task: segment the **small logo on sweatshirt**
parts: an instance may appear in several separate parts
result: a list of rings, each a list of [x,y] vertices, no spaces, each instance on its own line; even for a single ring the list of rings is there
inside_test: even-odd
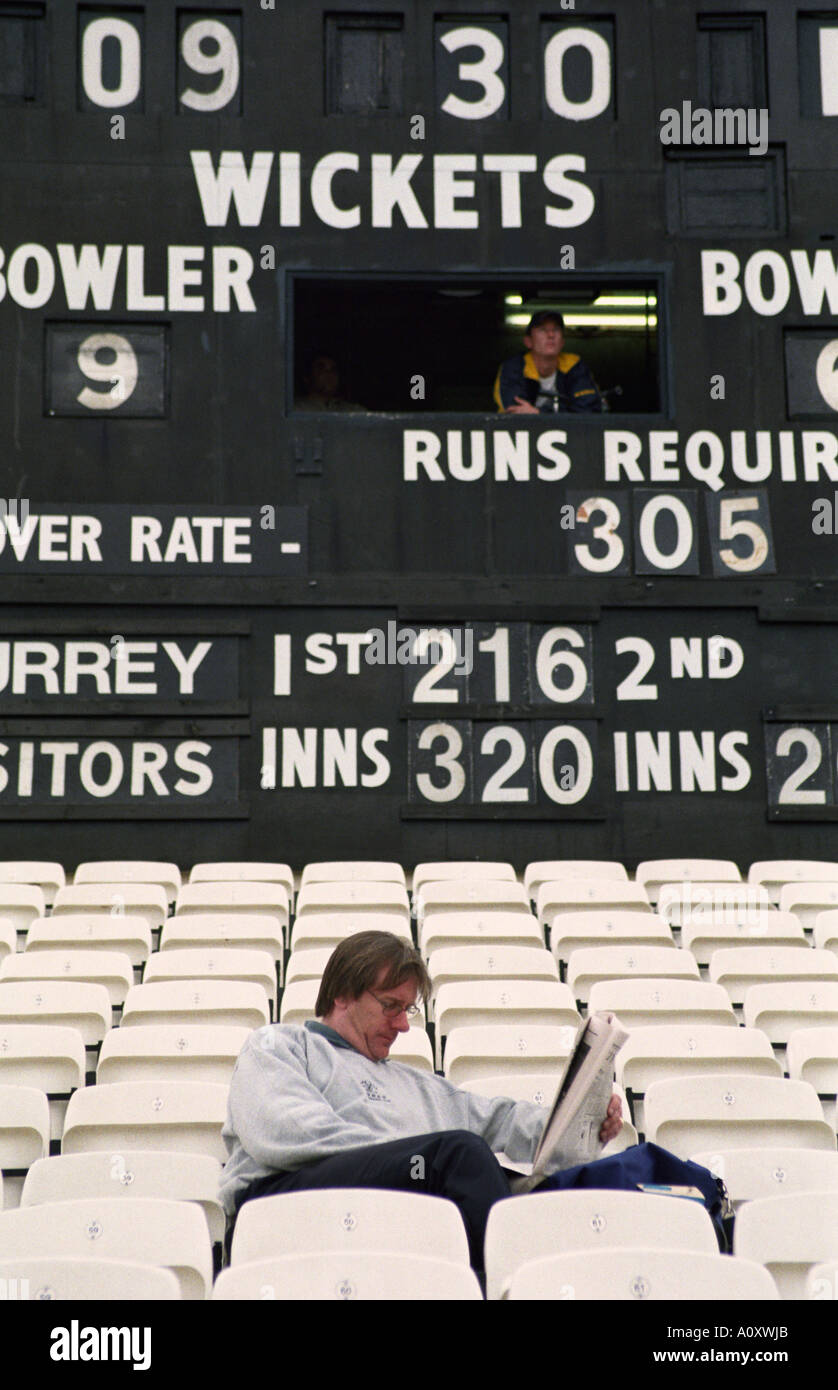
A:
[[[371,1101],[379,1101],[391,1103],[390,1099],[376,1084],[372,1079],[362,1079],[360,1083],[366,1094],[366,1098]]]

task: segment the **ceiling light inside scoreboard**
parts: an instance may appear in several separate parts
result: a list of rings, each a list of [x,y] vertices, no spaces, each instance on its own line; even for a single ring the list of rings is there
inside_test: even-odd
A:
[[[617,307],[621,308],[642,307],[654,307],[658,304],[656,295],[614,294],[616,295],[603,295],[596,298],[594,302],[594,308]]]
[[[658,323],[657,315],[635,314],[604,314],[575,312],[562,314],[567,328],[580,327],[627,328],[656,328]],[[526,328],[531,320],[528,314],[507,314],[504,319],[505,325],[509,327]]]

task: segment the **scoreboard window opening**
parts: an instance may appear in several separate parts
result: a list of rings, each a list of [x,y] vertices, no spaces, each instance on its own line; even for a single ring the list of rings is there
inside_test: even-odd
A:
[[[658,277],[566,277],[558,283],[510,276],[494,279],[323,278],[292,276],[294,347],[288,358],[294,365],[288,394],[295,410],[335,409],[360,413],[497,413],[492,391],[500,363],[525,349],[523,339],[530,317],[539,310],[558,309],[565,321],[565,351],[580,355],[595,379],[605,412],[656,414],[663,410],[659,342],[662,287]]]

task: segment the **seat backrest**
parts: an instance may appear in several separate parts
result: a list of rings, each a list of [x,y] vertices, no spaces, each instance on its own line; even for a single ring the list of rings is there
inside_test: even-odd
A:
[[[183,1297],[181,1285],[176,1275],[170,1269],[141,1264],[121,1259],[79,1259],[42,1256],[16,1259],[2,1259],[2,1270],[6,1288],[17,1290],[10,1296],[20,1299],[26,1297],[35,1301],[175,1301]],[[138,1369],[147,1369],[151,1363],[149,1346],[141,1344],[135,1363]]]
[[[531,900],[535,900],[538,889],[543,882],[556,881],[567,878],[606,879],[628,881],[628,872],[621,862],[600,860],[548,860],[530,862],[524,870],[524,885]]]
[[[333,953],[333,947],[330,945],[320,949],[313,949],[293,950],[288,960],[285,975],[286,987],[294,982],[302,980],[320,980],[327,963]]]
[[[63,866],[59,862],[45,861],[11,860],[13,861],[0,861],[0,883],[22,883],[39,887],[44,893],[48,906],[52,901],[57,890],[66,884],[66,875]]]
[[[178,1277],[183,1297],[203,1299],[209,1294],[212,1278],[212,1258],[209,1234],[203,1214],[194,1203],[162,1199],[103,1197],[97,1195],[0,1212],[0,1243],[4,1256],[12,1259],[46,1255],[101,1259],[122,1259],[169,1268]]]
[[[15,1170],[25,1169],[48,1152],[50,1133],[49,1099],[43,1089],[22,1085],[0,1084],[0,1169]],[[0,1250],[6,1251],[0,1242]]]
[[[231,1266],[278,1256],[357,1251],[426,1255],[468,1265],[468,1244],[463,1220],[455,1203],[443,1198],[425,1194],[363,1188],[321,1189],[270,1196],[242,1206],[236,1223],[231,1250]]]
[[[534,915],[518,911],[466,910],[432,912],[425,917],[419,930],[419,946],[426,957],[433,951],[445,946],[492,943],[541,947],[545,945],[543,931]]]
[[[838,983],[830,981],[787,981],[750,985],[745,993],[743,1012],[746,1025],[762,1029],[774,1044],[786,1043],[791,1032],[798,1028],[838,1025]]]
[[[686,883],[706,881],[741,883],[741,874],[737,865],[731,861],[718,859],[686,858],[682,859],[662,859],[643,861],[637,865],[635,881],[643,885],[651,901],[656,903],[661,885],[674,882]]]
[[[377,911],[391,913],[399,912],[409,922],[410,912],[406,890],[401,884],[390,882],[359,882],[350,880],[343,882],[332,881],[308,884],[300,889],[297,900],[297,920],[304,916],[335,912],[360,910],[366,913]]]
[[[494,980],[453,982],[443,986],[437,991],[435,1003],[437,1058],[439,1066],[442,1058],[441,1041],[445,1035],[454,1036],[460,1028],[498,1024],[526,1024],[578,1028],[581,1021],[577,1012],[573,995],[567,986],[554,981],[512,980]]]
[[[262,985],[272,1002],[276,1003],[276,960],[266,951],[254,948],[214,947],[192,947],[157,952],[149,958],[144,971],[143,983],[151,983],[157,981],[191,979],[214,979],[248,981]]]
[[[727,989],[733,1003],[742,1003],[750,986],[781,980],[790,982],[832,980],[838,982],[838,957],[829,951],[778,946],[744,946],[719,949],[714,951],[710,960],[709,973],[712,982],[721,984]]]
[[[458,1086],[462,1081],[506,1073],[543,1071],[552,1069],[557,1076],[574,1046],[578,1029],[570,1025],[561,1026],[517,1023],[458,1027],[448,1038],[445,1054],[445,1077]]]
[[[107,950],[119,951],[128,956],[133,966],[139,966],[147,959],[152,949],[151,934],[146,918],[134,915],[115,915],[96,913],[70,913],[52,917],[35,919],[28,929],[25,952],[68,949]]]
[[[412,889],[414,898],[422,886],[426,883],[473,878],[498,881],[516,881],[515,871],[511,863],[496,861],[428,861],[415,865],[412,877]]]
[[[772,1146],[764,1148],[720,1148],[716,1150],[699,1150],[689,1155],[692,1160],[708,1168],[724,1181],[731,1201],[736,1205],[759,1198],[784,1195],[794,1191],[838,1191],[838,1151]]]
[[[445,983],[467,980],[516,978],[558,980],[558,967],[547,949],[528,946],[511,946],[499,944],[488,946],[475,945],[442,948],[432,952],[428,959],[428,969],[436,992]]]
[[[700,965],[708,964],[716,950],[738,947],[759,947],[766,948],[783,947],[808,948],[809,944],[799,920],[793,914],[772,910],[759,910],[752,914],[745,910],[741,916],[719,920],[712,914],[696,914],[681,927],[681,942],[683,947],[692,951]]]
[[[269,999],[262,985],[248,982],[206,979],[191,981],[163,981],[133,986],[126,997],[121,1023],[123,1028],[154,1023],[224,1023],[253,1028],[264,1026],[270,1019]]]
[[[290,900],[294,891],[294,874],[289,864],[255,861],[218,861],[200,863],[193,866],[188,879],[190,884],[205,882],[260,882],[279,883],[286,887]]]
[[[631,1249],[587,1250],[543,1258],[521,1266],[510,1279],[508,1294],[509,1300],[573,1300],[724,1301],[777,1301],[780,1295],[769,1273],[755,1261],[714,1254],[691,1252],[686,1260],[682,1250],[659,1250],[639,1246]]]
[[[775,910],[765,886],[756,884],[714,881],[665,882],[659,886],[657,898],[657,910],[672,926],[681,926],[699,917],[703,922],[734,925],[739,922],[757,923],[765,916]]]
[[[550,938],[550,948],[557,960],[567,962],[571,951],[587,946],[605,946],[610,944],[633,945],[653,945],[674,948],[675,944],[669,925],[658,914],[628,909],[602,910],[561,913],[552,919]]]
[[[228,1085],[236,1061],[250,1030],[240,1026],[201,1024],[163,1024],[113,1029],[106,1035],[101,1048],[97,1070],[97,1084],[158,1079],[162,1080],[207,1081]]]
[[[134,982],[133,965],[128,955],[123,952],[93,949],[71,949],[29,951],[8,956],[0,964],[0,980],[9,982],[58,980],[102,984],[107,990],[112,1005],[120,1005]]]
[[[112,1008],[108,991],[104,985],[58,979],[48,980],[0,981],[0,1024],[34,1022],[77,1028],[83,1037],[86,1046],[92,1046],[100,1042],[112,1024]]]
[[[123,913],[143,916],[152,931],[159,929],[167,917],[169,901],[167,890],[157,884],[125,881],[116,881],[109,883],[93,883],[68,886],[59,890],[56,894],[52,910],[52,916],[67,913],[99,911],[116,915]]]
[[[466,1265],[414,1255],[372,1253],[351,1251],[289,1256],[234,1266],[221,1272],[213,1289],[212,1300],[285,1300],[317,1302],[334,1300],[483,1301],[476,1274]]]
[[[389,882],[396,883],[404,887],[406,882],[404,870],[399,864],[389,861],[375,861],[354,860],[350,861],[326,861],[309,863],[303,869],[300,882],[302,887],[318,882],[346,882],[350,881],[365,882]]]
[[[66,1026],[32,1023],[18,1024],[0,1023],[0,1083],[33,1086],[48,1093],[66,1093],[85,1084],[86,1061],[84,1040],[78,1029]]]
[[[177,916],[195,913],[219,912],[224,913],[234,910],[238,913],[252,912],[257,914],[275,916],[286,929],[289,918],[289,895],[285,884],[277,882],[219,881],[208,881],[185,884],[177,895],[175,912]]]
[[[644,1101],[645,1131],[648,1139],[682,1156],[699,1149],[737,1147],[747,1143],[763,1147],[780,1144],[836,1149],[836,1135],[824,1119],[822,1109],[815,1090],[803,1082],[740,1073],[691,1077],[687,1086],[679,1079],[656,1081],[647,1088]]]
[[[603,979],[658,978],[700,980],[698,967],[690,952],[659,946],[616,945],[573,949],[568,958],[567,979],[576,998],[586,1001],[593,984]]]
[[[418,923],[437,913],[449,913],[462,910],[473,911],[479,908],[484,915],[494,911],[530,914],[530,904],[525,888],[514,880],[495,880],[471,877],[464,879],[455,879],[425,882],[414,894],[414,904]]]
[[[782,1297],[788,1299],[803,1298],[807,1275],[812,1265],[838,1257],[838,1191],[819,1192],[799,1192],[745,1202],[737,1212],[734,1230],[734,1254],[755,1260],[767,1267],[776,1281]]]
[[[107,883],[134,883],[157,884],[166,890],[169,901],[174,901],[182,881],[180,869],[176,864],[167,862],[132,860],[112,860],[108,861],[90,861],[79,864],[74,875],[74,884]]]
[[[485,1257],[488,1299],[499,1299],[506,1283],[521,1265],[540,1257],[578,1249],[617,1248],[641,1244],[667,1249],[718,1254],[718,1243],[712,1222],[702,1203],[618,1190],[575,1189],[557,1192],[541,1192],[497,1202],[490,1210],[486,1228]]]
[[[47,903],[45,893],[40,887],[30,884],[14,882],[0,882],[0,917],[14,923],[15,931],[25,932],[33,920],[45,916]]]
[[[169,918],[163,926],[160,942],[161,953],[190,948],[231,947],[267,951],[277,964],[281,964],[284,948],[284,931],[276,916],[254,913],[232,911],[228,913],[190,913]]]
[[[650,912],[654,909],[642,884],[613,880],[585,879],[565,879],[542,883],[537,892],[536,907],[539,921],[552,926],[553,918],[560,913],[622,908]]]
[[[773,902],[778,902],[782,885],[787,883],[812,882],[816,881],[831,882],[838,882],[838,863],[829,861],[787,860],[771,860],[752,862],[748,872],[748,882],[761,884],[767,888]]]
[[[122,1082],[88,1087],[74,1093],[67,1107],[61,1153],[68,1154],[107,1149],[113,1153],[115,1147],[205,1153],[224,1161],[228,1154],[220,1135],[226,1118],[228,1086],[207,1082],[155,1081]]]
[[[709,1025],[662,1025],[633,1028],[616,1058],[615,1066],[617,1082],[641,1096],[655,1081],[700,1074],[744,1073],[782,1077],[782,1069],[767,1038],[760,1030]]]
[[[786,1061],[790,1078],[808,1081],[820,1095],[835,1095],[838,1091],[838,1025],[833,1027],[819,1027],[796,1029],[789,1035],[786,1048]]]
[[[121,1199],[148,1197],[194,1202],[204,1211],[213,1243],[224,1240],[225,1218],[218,1194],[222,1165],[218,1159],[206,1154],[165,1151],[121,1149],[116,1155],[107,1150],[55,1156],[40,1159],[30,1167],[23,1186],[20,1205],[25,1207],[89,1197],[115,1197]]]
[[[721,986],[694,980],[655,978],[640,980],[628,979],[599,981],[591,985],[588,1006],[589,1013],[602,1010],[616,1013],[624,1027],[633,1028],[661,1023],[713,1023],[733,1027],[737,1026],[736,1017],[726,992]]]
[[[411,940],[410,918],[403,911],[343,909],[331,912],[311,912],[302,918],[297,918],[294,924],[291,941],[292,950],[296,951],[329,945],[334,946],[347,937],[359,932],[371,930],[384,931]]]

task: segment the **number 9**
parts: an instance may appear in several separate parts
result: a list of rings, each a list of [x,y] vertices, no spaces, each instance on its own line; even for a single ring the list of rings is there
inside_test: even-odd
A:
[[[77,357],[78,366],[82,373],[92,381],[107,382],[112,388],[108,391],[96,391],[85,385],[76,398],[80,404],[94,410],[113,410],[125,402],[134,391],[138,378],[138,365],[136,355],[129,341],[120,335],[113,333],[99,333],[90,335],[80,344]],[[114,354],[114,360],[107,364],[101,363],[96,355],[104,350]]]
[[[235,37],[225,24],[211,19],[196,20],[185,29],[181,41],[181,52],[184,62],[196,72],[205,75],[218,72],[220,76],[218,86],[212,92],[200,92],[188,87],[179,97],[182,104],[195,110],[205,112],[216,111],[227,105],[236,92],[239,81],[239,54]],[[217,51],[208,56],[200,47],[204,40],[210,40],[217,45]]]

